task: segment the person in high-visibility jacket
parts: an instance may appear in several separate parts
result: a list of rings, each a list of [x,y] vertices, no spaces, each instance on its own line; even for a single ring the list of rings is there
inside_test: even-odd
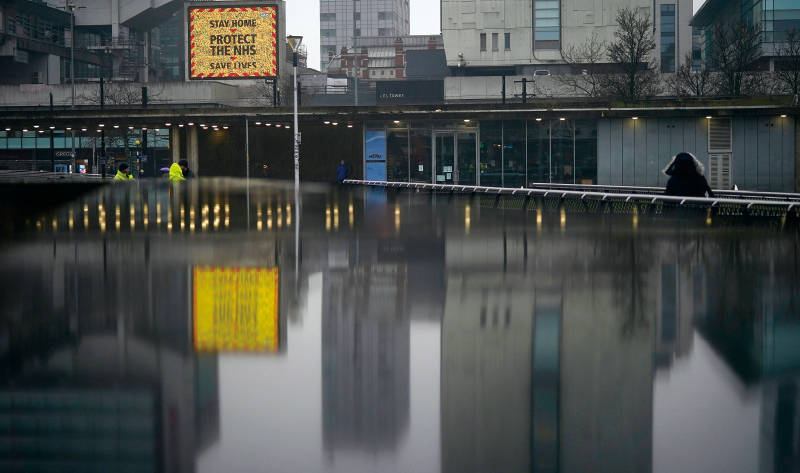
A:
[[[186,180],[183,175],[183,172],[181,168],[178,163],[173,163],[170,168],[169,173],[169,181],[174,182],[184,181]]]
[[[135,180],[130,173],[130,166],[125,162],[119,163],[118,171],[113,180],[116,181],[131,181]]]

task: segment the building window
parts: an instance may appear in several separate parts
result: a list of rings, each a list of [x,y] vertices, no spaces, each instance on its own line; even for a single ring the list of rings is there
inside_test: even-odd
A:
[[[390,75],[394,75],[394,70],[390,70]]]
[[[355,36],[361,36],[361,29],[355,29]]]
[[[535,0],[534,15],[534,31],[535,49],[560,49],[560,0]]]
[[[703,31],[695,27],[692,27],[692,71],[700,71],[702,68],[702,49]]]
[[[371,76],[375,76],[376,75],[376,71],[374,70],[373,70],[370,72]]]
[[[381,74],[382,76],[385,75],[385,70],[381,70]]]
[[[391,36],[395,33],[393,33],[393,28],[379,28],[378,31],[378,36]]]
[[[321,13],[320,16],[320,20],[323,21],[335,21],[336,19],[336,14],[334,13]]]
[[[504,36],[504,49],[508,52],[511,48],[511,34],[509,33],[505,33]]]
[[[378,20],[392,20],[393,18],[393,12],[379,12],[378,15]]]
[[[486,51],[486,35],[485,33],[481,33],[480,36],[480,51]]]
[[[662,73],[675,73],[675,61],[676,57],[675,44],[675,4],[662,4],[660,7],[660,29],[661,51],[660,60]]]
[[[322,29],[320,35],[321,33],[321,37],[335,37],[336,35],[336,29]]]
[[[498,33],[492,33],[492,51],[498,51],[499,47],[498,43],[499,43],[498,37]]]
[[[361,20],[361,14],[360,12],[356,12],[352,15],[354,15],[354,20],[357,21]]]

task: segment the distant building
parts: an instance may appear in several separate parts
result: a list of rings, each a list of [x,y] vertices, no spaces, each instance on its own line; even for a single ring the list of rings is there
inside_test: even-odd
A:
[[[408,77],[407,69],[411,67],[416,78],[438,72],[438,79],[448,74],[444,60],[444,43],[441,35],[414,35],[414,36],[380,37],[362,37],[357,39],[356,44],[357,54],[353,55],[353,48],[342,48],[338,55],[329,54],[327,68],[328,76],[341,76],[354,77],[354,56],[358,63],[359,80],[369,80],[374,81],[400,79]]]
[[[388,37],[405,36],[410,34],[409,18],[410,14],[409,0],[362,0],[358,1],[344,0],[320,0],[320,55],[321,61],[320,68],[324,73],[327,69],[329,56],[338,52],[343,48],[352,48],[355,41],[362,37]]]
[[[776,49],[783,39],[784,32],[793,28],[800,29],[800,4],[796,1],[787,0],[783,1],[753,0],[746,1],[738,0],[706,0],[691,20],[691,26],[700,29],[702,34],[699,38],[704,46],[713,30],[714,26],[727,24],[740,19],[744,20],[749,24],[760,23],[763,31],[762,50],[766,62],[771,62],[776,53]]]
[[[575,72],[565,69],[562,53],[568,47],[581,45],[596,33],[598,41],[614,41],[614,32],[618,27],[615,20],[617,10],[626,7],[638,8],[641,14],[651,17],[655,28],[656,48],[654,58],[660,61],[662,73],[672,73],[691,47],[692,32],[688,25],[692,15],[692,0],[532,0],[495,2],[488,8],[478,0],[442,0],[441,28],[446,47],[447,65],[454,69],[456,75],[528,75],[538,71],[553,74]]]

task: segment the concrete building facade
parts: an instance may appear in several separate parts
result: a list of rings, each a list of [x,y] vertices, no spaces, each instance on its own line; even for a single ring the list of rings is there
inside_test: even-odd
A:
[[[691,29],[688,25],[692,15],[692,2],[688,0],[588,0],[506,0],[489,2],[474,0],[443,0],[441,4],[441,28],[445,43],[448,65],[459,71],[458,75],[499,75],[532,74],[536,71],[546,71],[551,74],[572,72],[564,67],[563,51],[574,46],[579,46],[596,35],[597,41],[613,42],[617,27],[615,18],[618,8],[635,8],[644,16],[650,17],[655,29],[656,45],[653,57],[663,65],[662,72],[674,72],[674,67],[691,48]]]

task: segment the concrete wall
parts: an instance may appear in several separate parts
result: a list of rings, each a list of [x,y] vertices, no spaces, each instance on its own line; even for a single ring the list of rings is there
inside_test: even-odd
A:
[[[469,67],[490,66],[513,66],[523,64],[533,64],[564,63],[558,50],[533,50],[533,0],[441,0],[441,25],[448,65],[456,67],[462,54]],[[629,7],[640,8],[642,14],[650,16],[657,25],[660,17],[652,11],[654,4],[658,10],[660,3],[681,3],[680,12],[681,35],[686,35],[681,44],[691,44],[691,30],[688,26],[692,11],[692,2],[687,0],[659,0],[656,4],[650,0],[561,0],[561,33],[562,49],[581,44],[595,32],[600,41],[614,41],[615,17],[618,8]],[[511,33],[511,48],[508,52],[504,50],[503,33]],[[487,51],[480,52],[480,33],[487,34]],[[492,51],[492,32],[499,35],[499,51]],[[657,34],[655,54],[659,51],[659,38]]]
[[[154,105],[161,103],[167,103],[176,105],[185,104],[218,104],[230,106],[247,105],[247,99],[242,98],[238,86],[223,84],[216,82],[166,83],[122,83],[122,87],[129,88],[134,91],[140,91],[142,86],[148,86],[149,104]],[[58,107],[70,106],[71,101],[71,84],[61,85],[16,85],[0,86],[0,107],[40,107],[49,105],[49,92],[53,93],[54,105]],[[99,82],[85,84],[75,84],[76,106],[92,104],[91,100],[96,100],[99,96]],[[113,99],[106,95],[106,106],[110,108],[114,106]],[[106,92],[110,93],[112,87],[117,86],[107,85]]]
[[[598,131],[598,183],[609,185],[664,186],[668,178],[661,171],[678,152],[691,151],[708,169],[708,120],[703,117],[686,117],[682,118],[640,118],[636,120],[629,118],[600,119]],[[732,117],[732,181],[739,189],[781,192],[793,192],[795,169],[795,132],[794,117]]]

